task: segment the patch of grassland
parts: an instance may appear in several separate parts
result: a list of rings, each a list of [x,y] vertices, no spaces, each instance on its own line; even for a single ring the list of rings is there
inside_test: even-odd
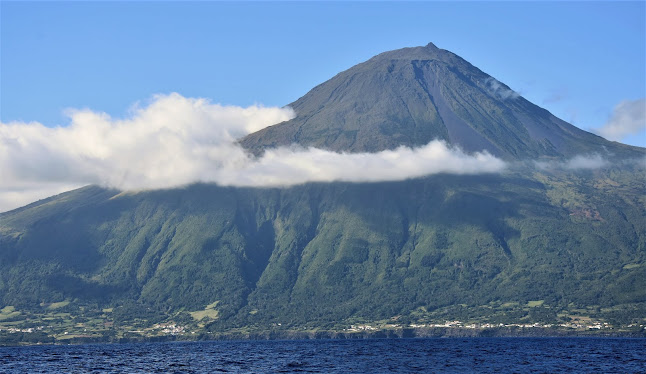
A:
[[[202,320],[206,318],[213,319],[217,319],[219,314],[220,313],[216,310],[212,309],[204,309],[206,310],[190,312],[189,313],[193,318],[194,320],[198,321]]]
[[[217,319],[219,316],[219,311],[215,309],[219,302],[220,301],[216,301],[206,306],[204,310],[196,311],[189,312],[189,313],[195,321],[200,321],[207,318],[210,319]]]
[[[12,318],[20,315],[22,313],[19,311],[15,310],[15,306],[5,306],[4,308],[0,309],[0,321]]]
[[[53,310],[61,308],[66,306],[70,304],[70,301],[60,301],[62,302],[57,302],[50,304],[47,308],[51,310]]]
[[[216,301],[206,306],[205,309],[213,309],[217,306],[220,301],[218,301],[220,300]]]

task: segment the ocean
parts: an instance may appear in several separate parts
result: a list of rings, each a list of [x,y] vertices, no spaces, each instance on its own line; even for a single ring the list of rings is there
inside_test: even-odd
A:
[[[228,341],[63,345],[0,347],[0,373],[6,373],[409,373],[635,373],[646,373],[646,339],[612,338],[438,338],[434,339],[315,340],[265,341]]]

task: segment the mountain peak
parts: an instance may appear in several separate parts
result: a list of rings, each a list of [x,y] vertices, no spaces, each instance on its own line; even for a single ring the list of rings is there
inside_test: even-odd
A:
[[[241,144],[257,156],[266,148],[296,144],[346,152],[374,152],[404,146],[422,146],[437,138],[468,152],[487,152],[506,159],[533,159],[541,157],[569,157],[583,153],[644,153],[644,150],[615,143],[579,129],[526,100],[504,84],[488,75],[458,56],[429,43],[425,46],[403,48],[382,53],[339,74],[314,88],[304,96],[289,105],[297,112],[295,118],[252,134],[241,140]]]
[[[431,42],[424,46],[408,47],[390,51],[384,52],[375,56],[367,62],[376,61],[387,59],[396,60],[444,60],[455,55],[445,50],[440,49]]]

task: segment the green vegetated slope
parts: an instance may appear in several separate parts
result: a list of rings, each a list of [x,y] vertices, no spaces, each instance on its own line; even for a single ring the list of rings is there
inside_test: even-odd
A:
[[[585,326],[604,321],[615,326],[646,325],[646,149],[608,141],[568,124],[520,97],[461,58],[431,45],[386,52],[335,76],[292,104],[298,116],[243,138],[240,144],[258,156],[268,147],[296,144],[349,152],[378,151],[403,146],[418,146],[438,138],[469,152],[485,150],[506,160],[511,167],[502,174],[467,176],[441,175],[390,183],[323,183],[271,189],[232,188],[199,184],[180,189],[124,192],[91,186],[55,196],[0,215],[0,339],[48,341],[39,337],[108,339],[129,334],[181,334],[187,331],[266,331],[280,326],[285,329],[342,329],[353,324],[396,321],[402,326],[447,321],[514,324],[561,323]],[[568,160],[579,155],[605,158],[608,163],[602,169],[567,170]]]
[[[568,320],[573,310],[583,310],[621,325],[643,320],[646,297],[646,222],[645,171],[638,163],[584,172],[528,170],[497,175],[463,176],[440,175],[400,182],[364,184],[311,184],[285,189],[239,189],[197,184],[184,189],[126,193],[94,187],[83,188],[0,215],[0,305],[33,312],[65,299],[73,305],[96,309],[115,308],[124,320],[152,313],[155,321],[171,319],[179,312],[203,311],[196,316],[208,316],[203,327],[217,332],[234,327],[264,328],[279,323],[285,326],[334,327],[339,323],[395,318],[413,322],[438,321],[448,318],[487,322],[531,322]]]

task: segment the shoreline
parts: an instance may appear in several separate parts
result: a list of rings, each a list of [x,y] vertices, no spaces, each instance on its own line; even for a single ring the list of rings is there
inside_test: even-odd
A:
[[[98,337],[76,337],[68,339],[59,339],[49,336],[44,336],[40,339],[24,339],[24,334],[6,334],[0,335],[0,347],[12,347],[46,345],[120,344],[132,343],[228,341],[263,341],[286,340],[353,340],[386,339],[469,338],[608,338],[629,338],[646,339],[646,331],[610,330],[612,331],[561,329],[536,327],[530,328],[516,327],[471,328],[457,327],[432,327],[428,328],[405,328],[355,332],[327,330],[306,331],[284,330],[269,330],[248,332],[236,331],[230,331],[218,333],[202,333],[198,335],[181,334],[173,335],[143,336],[131,336],[107,339]]]

